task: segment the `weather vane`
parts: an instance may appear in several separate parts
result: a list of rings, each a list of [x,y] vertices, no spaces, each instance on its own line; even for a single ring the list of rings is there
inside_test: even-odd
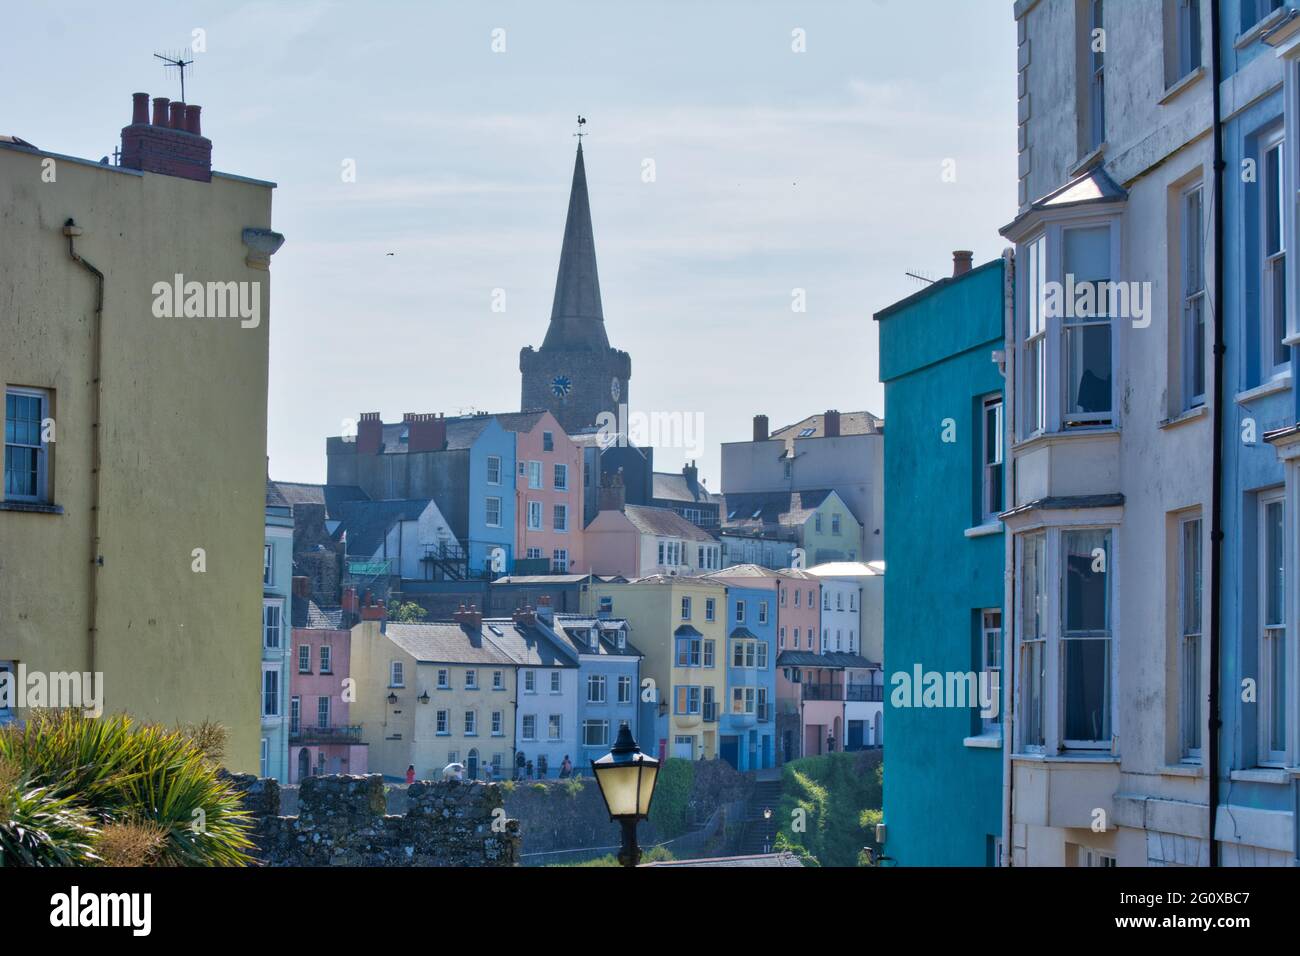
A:
[[[180,101],[185,103],[185,70],[194,64],[191,51],[187,48],[174,56],[157,53],[152,54],[157,58],[164,61],[165,67],[177,68],[179,74],[181,93]],[[191,59],[186,59],[187,55]]]
[[[586,118],[578,114],[577,120],[578,130],[573,135],[577,137],[581,140],[583,136],[587,135],[583,129],[587,122]]]

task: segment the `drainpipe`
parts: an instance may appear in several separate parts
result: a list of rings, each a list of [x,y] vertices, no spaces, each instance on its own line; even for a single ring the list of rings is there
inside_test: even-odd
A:
[[[91,498],[90,569],[87,588],[88,609],[89,671],[95,673],[97,656],[97,615],[98,570],[104,565],[100,549],[101,447],[100,436],[102,401],[102,334],[104,291],[104,274],[76,252],[75,241],[84,231],[69,217],[63,228],[63,234],[68,240],[68,251],[71,259],[92,275],[96,282],[95,316],[92,331],[93,340],[91,348],[92,363],[91,420]]]
[[[1014,541],[1004,527],[1004,599],[1007,605],[1003,612],[1003,670],[1006,686],[1001,688],[1003,787],[1002,812],[1002,859],[995,862],[1000,866],[1012,866],[1013,853],[1012,811],[1013,793],[1013,771],[1011,759],[1013,735],[1012,710],[1014,706],[1015,673],[1017,657],[1014,645],[1014,611],[1016,604],[1014,562]],[[1015,254],[1013,248],[1005,248],[1002,254],[1004,265],[1003,297],[1004,329],[1012,331],[1010,336],[1004,335],[1004,356],[1000,370],[1005,382],[1011,369],[1015,323]],[[1007,490],[1015,486],[1011,474],[1008,436],[1014,435],[1017,424],[1012,402],[1006,401],[1007,388],[1003,385],[1004,445],[1003,498],[1004,508],[1008,500]]]
[[[1222,553],[1224,534],[1222,525],[1224,362],[1226,349],[1223,318],[1225,295],[1223,285],[1224,263],[1224,215],[1223,208],[1225,165],[1223,153],[1221,100],[1222,60],[1221,49],[1220,0],[1211,0],[1210,9],[1212,64],[1212,124],[1214,187],[1213,324],[1213,366],[1214,372],[1211,525],[1211,551],[1209,653],[1208,787],[1209,863],[1212,868],[1219,866],[1219,844],[1214,833],[1218,802],[1220,713],[1220,665]]]

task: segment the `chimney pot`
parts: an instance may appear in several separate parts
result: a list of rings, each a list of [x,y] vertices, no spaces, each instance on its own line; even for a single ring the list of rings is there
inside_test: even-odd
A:
[[[185,107],[185,130],[190,133],[196,135],[201,135],[201,130],[200,117],[201,107],[198,105],[187,104]]]
[[[973,251],[967,250],[957,250],[953,252],[953,277],[958,277],[972,270]]]
[[[168,124],[168,112],[169,98],[165,97],[155,97],[153,100],[153,126],[166,127]]]
[[[147,125],[149,122],[149,97],[147,92],[137,92],[132,94],[133,103],[132,120],[132,125]]]
[[[184,131],[185,126],[184,116],[185,114],[185,103],[178,101],[172,101],[169,106],[170,112],[170,116],[169,125],[171,129]]]

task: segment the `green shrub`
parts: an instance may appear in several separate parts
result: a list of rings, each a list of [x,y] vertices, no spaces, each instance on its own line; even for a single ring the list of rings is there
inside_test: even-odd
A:
[[[572,863],[552,863],[546,865],[553,867],[599,868],[621,866],[615,853],[589,860]],[[641,863],[670,861],[675,859],[672,853],[663,847],[653,847],[642,852]]]
[[[692,761],[679,758],[668,758],[660,768],[651,807],[649,819],[662,838],[669,839],[680,835],[687,830],[687,813],[694,782],[695,766]]]
[[[101,831],[114,826],[136,828],[129,842],[142,848],[146,831],[157,836],[157,846],[144,855],[159,865],[248,865],[249,821],[241,796],[220,774],[208,754],[189,731],[137,723],[129,716],[117,715],[91,719],[71,711],[46,711],[33,714],[25,726],[0,729],[0,758],[17,767],[22,779],[42,790],[43,798],[63,801],[90,818],[97,840]],[[128,844],[124,834],[114,833],[113,838],[119,846]]]
[[[54,796],[48,788],[33,786],[29,776],[25,775],[12,762],[0,761],[0,866],[56,866],[89,865],[99,861],[93,847],[97,834],[90,816],[75,806],[71,798]]]
[[[569,797],[574,798],[583,791],[585,785],[583,780],[580,775],[575,775],[565,780],[564,785],[565,791]]]
[[[799,759],[785,764],[782,777],[783,795],[779,814],[780,826],[774,846],[814,858],[823,866],[858,866],[866,860],[861,852],[864,846],[874,845],[874,831],[868,828],[868,811],[878,811],[881,805],[881,764],[867,773],[860,773],[857,754],[833,753]]]

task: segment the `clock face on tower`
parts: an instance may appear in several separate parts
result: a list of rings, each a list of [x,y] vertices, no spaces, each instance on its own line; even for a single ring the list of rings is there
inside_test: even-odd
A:
[[[572,387],[572,381],[566,376],[560,375],[553,378],[551,382],[551,389],[554,395],[561,398],[567,397]]]
[[[615,377],[611,380],[610,393],[612,398],[615,402],[619,401],[621,394],[621,386],[619,378]]]

